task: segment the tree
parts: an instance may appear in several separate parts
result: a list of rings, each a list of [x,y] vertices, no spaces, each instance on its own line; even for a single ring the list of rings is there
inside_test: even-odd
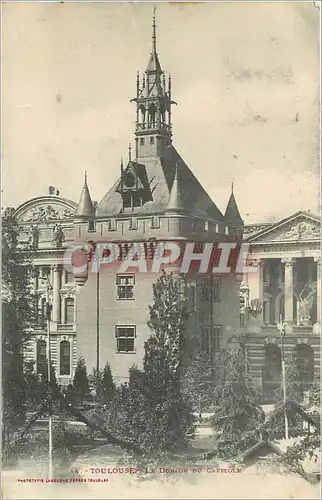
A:
[[[185,445],[193,432],[192,427],[193,417],[191,413],[191,408],[181,390],[181,378],[183,371],[184,337],[186,314],[180,292],[180,283],[173,273],[167,274],[164,271],[153,286],[153,304],[150,308],[150,317],[149,326],[151,330],[151,334],[145,345],[145,353],[143,365],[144,381],[144,390],[148,403],[148,410],[154,414],[156,446],[160,449],[169,449],[178,445]]]
[[[184,375],[184,386],[183,393],[189,398],[193,405],[198,410],[200,419],[204,409],[207,408],[214,403],[214,383],[212,375],[213,373],[211,361],[209,354],[205,350],[200,350],[193,358]]]
[[[10,433],[24,423],[26,414],[26,400],[23,367],[23,352],[25,345],[29,339],[29,333],[34,321],[35,316],[33,306],[34,302],[31,287],[31,279],[33,275],[32,260],[32,248],[30,242],[19,241],[20,229],[19,224],[15,218],[13,209],[7,209],[2,216],[2,337],[2,378],[3,400],[3,429],[8,440]]]
[[[285,367],[286,393],[286,400],[301,403],[303,399],[303,394],[302,383],[300,375],[298,369],[296,361],[293,357],[291,357]],[[280,386],[277,391],[278,403],[283,401],[283,382],[281,377]]]
[[[258,395],[249,376],[246,374],[246,362],[243,348],[239,346],[225,353],[226,363],[226,376],[224,381],[216,389],[216,401],[218,405],[213,418],[213,427],[215,431],[221,432],[220,441],[220,446],[227,449],[231,446],[231,453],[235,450],[242,439],[262,422],[265,417],[263,410],[257,403]]]
[[[93,369],[93,374],[91,378],[95,391],[96,396],[95,397],[96,401],[102,404],[106,404],[113,398],[115,391],[115,386],[111,370],[109,363],[106,363],[104,369],[98,372],[97,369]]]
[[[73,385],[74,387],[79,400],[83,402],[86,396],[89,392],[89,383],[85,361],[83,357],[81,357],[78,361],[76,367],[74,376]]]
[[[320,407],[320,380],[315,380],[309,391],[309,405],[311,406],[315,405]]]

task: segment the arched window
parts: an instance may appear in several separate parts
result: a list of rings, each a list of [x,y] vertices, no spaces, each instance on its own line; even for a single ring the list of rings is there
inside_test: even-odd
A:
[[[266,346],[265,353],[265,362],[266,380],[272,382],[279,383],[280,379],[281,371],[281,351],[279,347],[275,344],[271,343]]]
[[[313,382],[314,378],[314,352],[312,347],[306,344],[298,344],[295,349],[296,349],[296,359],[297,367],[301,380],[303,384],[303,388],[307,390]]]
[[[46,342],[45,340],[38,340],[37,343],[36,362],[36,366],[37,374],[43,374],[46,368],[46,361],[47,357]]]
[[[71,352],[70,346],[70,342],[68,341],[61,341],[60,344],[60,375],[62,376],[66,375],[70,375],[70,367],[71,355],[70,350]]]
[[[154,128],[156,125],[156,115],[157,109],[153,103],[149,108],[148,113],[149,111],[149,121],[148,125],[150,128]]]
[[[72,298],[67,298],[65,302],[65,323],[68,324],[73,324],[74,322],[74,299]]]

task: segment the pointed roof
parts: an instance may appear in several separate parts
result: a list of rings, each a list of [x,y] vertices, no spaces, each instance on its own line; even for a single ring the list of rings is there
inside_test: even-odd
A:
[[[167,211],[171,211],[180,212],[184,211],[184,205],[181,193],[179,178],[179,174],[178,163],[176,165],[175,175],[174,179],[170,193],[169,200],[167,208]]]
[[[153,21],[152,26],[152,51],[150,55],[150,57],[146,70],[147,73],[152,73],[156,72],[160,74],[162,73],[162,71],[157,52],[156,47],[156,19],[155,17],[156,7],[154,7]]]
[[[81,217],[80,218],[93,216],[95,212],[87,183],[87,174],[85,171],[85,176],[84,185],[81,194],[78,206],[74,215],[75,218]]]
[[[231,188],[231,193],[227,206],[225,213],[225,219],[228,224],[234,226],[243,226],[243,221],[240,215],[236,200],[234,195],[233,188],[233,182]]]
[[[224,218],[221,212],[174,147],[173,145],[164,148],[160,157],[146,157],[138,158],[137,162],[144,165],[150,191],[152,195],[152,200],[137,208],[136,212],[142,214],[157,214],[164,213],[168,210],[170,199],[170,195],[174,182],[176,171],[176,164],[180,166],[179,176],[177,180],[178,190],[180,185],[180,196],[186,213],[218,222],[223,222]],[[100,217],[116,216],[122,212],[123,205],[121,196],[117,191],[120,180],[119,178],[100,202],[96,213]]]

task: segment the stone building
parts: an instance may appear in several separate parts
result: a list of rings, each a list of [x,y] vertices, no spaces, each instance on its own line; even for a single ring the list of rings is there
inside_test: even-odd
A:
[[[232,192],[224,215],[217,207],[175,148],[172,141],[172,107],[175,103],[172,98],[171,79],[161,68],[156,46],[156,28],[154,19],[153,25],[152,48],[147,67],[142,77],[137,74],[136,95],[134,99],[136,119],[133,150],[129,146],[127,162],[120,161],[120,176],[96,207],[92,202],[86,176],[78,205],[59,196],[56,190],[50,187],[50,195],[33,199],[20,206],[15,213],[26,237],[31,235],[38,250],[35,262],[37,276],[34,281],[34,290],[38,298],[39,321],[32,333],[32,338],[26,353],[27,359],[34,359],[39,372],[46,358],[46,326],[44,322],[45,282],[50,282],[52,287],[51,342],[52,358],[60,384],[68,384],[72,379],[76,361],[79,356],[84,356],[89,371],[98,366],[102,369],[106,361],[110,363],[116,381],[121,382],[128,377],[128,370],[134,363],[140,366],[144,352],[144,343],[151,333],[147,325],[149,317],[149,306],[152,302],[152,285],[157,280],[158,273],[142,273],[114,266],[101,267],[99,274],[88,272],[85,278],[78,276],[76,280],[63,266],[63,256],[66,249],[77,241],[113,242],[118,244],[124,258],[133,243],[140,244],[143,252],[153,252],[158,241],[197,242],[220,242],[241,237],[243,225],[234,196]],[[222,277],[210,275],[191,275],[181,283],[189,313],[189,326],[187,336],[187,360],[192,353],[195,343],[200,343],[211,352],[227,346],[230,338],[239,331],[239,293],[240,277],[233,274]]]
[[[309,212],[301,211],[275,223],[250,226],[244,227],[244,241],[250,244],[251,258],[257,267],[257,272],[245,274],[241,288],[241,303],[240,332],[246,346],[251,375],[262,389],[265,401],[269,401],[280,382],[282,346],[286,362],[293,356],[296,360],[303,383],[306,388],[319,377],[320,371],[321,294],[320,256],[320,218]],[[277,324],[285,321],[285,334],[282,340]]]

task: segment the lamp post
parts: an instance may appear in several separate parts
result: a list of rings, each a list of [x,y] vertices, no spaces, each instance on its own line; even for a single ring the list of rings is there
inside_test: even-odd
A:
[[[52,464],[53,446],[52,423],[52,394],[51,359],[50,334],[51,309],[52,309],[51,301],[52,295],[52,287],[47,277],[45,282],[46,286],[46,312],[47,334],[47,353],[48,387],[48,394],[49,398],[48,403],[48,436],[49,440],[48,457],[48,473],[49,479],[52,479]]]
[[[286,406],[287,397],[286,388],[286,376],[285,365],[284,348],[284,344],[285,328],[286,324],[283,320],[282,316],[280,316],[280,321],[277,325],[279,332],[280,330],[281,338],[281,359],[282,379],[283,397],[284,407],[284,411],[285,433],[285,439],[288,439],[289,435],[288,424],[288,420]]]
[[[96,262],[96,364],[97,374],[99,373],[100,365],[100,273],[99,275],[100,268],[100,256],[97,251],[97,243],[93,241],[87,242],[93,247],[87,256],[88,263],[92,261],[92,270],[93,268],[93,263]]]

